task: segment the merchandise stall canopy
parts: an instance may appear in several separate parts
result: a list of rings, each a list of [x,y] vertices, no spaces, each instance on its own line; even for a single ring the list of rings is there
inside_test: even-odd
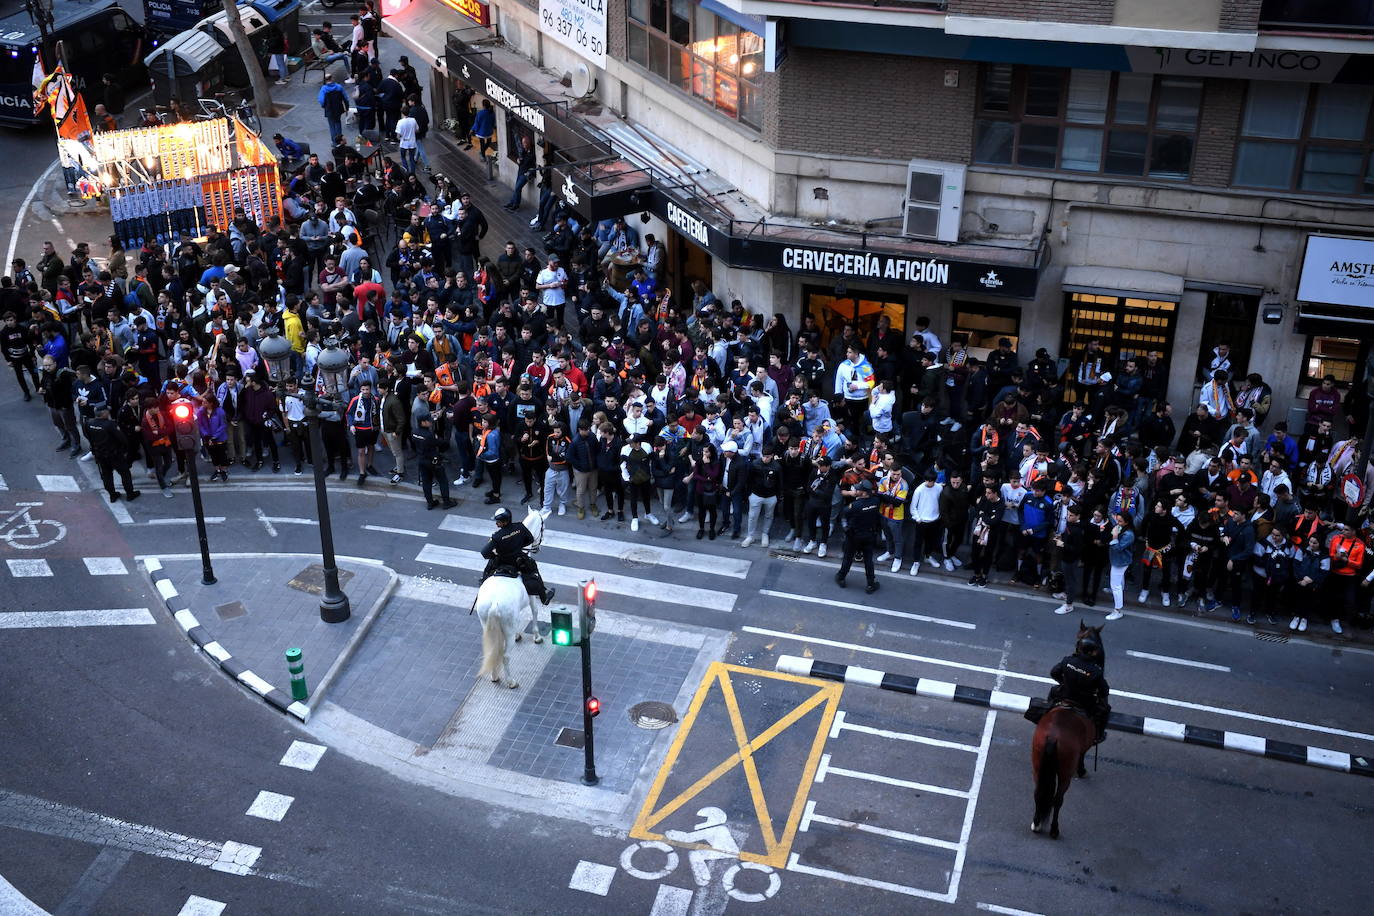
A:
[[[1155,300],[1177,302],[1181,301],[1184,289],[1184,277],[1161,272],[1098,266],[1073,266],[1065,269],[1062,284],[1063,291],[1102,295],[1114,295],[1126,298],[1147,298]]]

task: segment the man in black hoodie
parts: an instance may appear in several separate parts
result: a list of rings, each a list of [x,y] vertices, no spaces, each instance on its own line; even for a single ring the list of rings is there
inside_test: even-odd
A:
[[[111,416],[108,404],[101,404],[95,411],[95,416],[85,422],[86,433],[91,445],[91,450],[98,466],[101,479],[112,504],[120,499],[114,485],[114,473],[118,472],[127,499],[132,501],[142,495],[133,486],[129,457],[128,441],[123,431]]]

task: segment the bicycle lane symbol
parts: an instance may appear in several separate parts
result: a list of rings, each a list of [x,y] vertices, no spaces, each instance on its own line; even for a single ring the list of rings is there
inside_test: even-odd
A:
[[[689,868],[698,891],[692,895],[687,912],[692,916],[721,916],[731,898],[743,902],[761,902],[775,896],[781,888],[781,878],[770,865],[740,860],[738,840],[730,828],[725,812],[717,807],[709,806],[696,811],[701,823],[692,831],[666,830],[665,838],[686,848]],[[653,881],[663,880],[676,872],[680,862],[679,851],[668,843],[652,840],[642,840],[624,849],[620,858],[620,866],[633,877]]]
[[[14,549],[25,550],[41,549],[55,544],[64,538],[67,532],[66,526],[57,520],[33,517],[33,510],[44,505],[40,500],[36,502],[16,502],[14,510],[0,520],[0,539]]]

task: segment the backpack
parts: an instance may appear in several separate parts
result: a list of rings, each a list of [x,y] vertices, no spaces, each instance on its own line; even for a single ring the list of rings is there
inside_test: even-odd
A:
[[[362,17],[360,21],[363,31],[365,39],[370,43],[374,42],[377,38],[379,34],[379,26],[375,16],[369,14]]]
[[[132,311],[139,311],[142,307],[142,302],[138,294],[141,281],[135,280],[129,283],[125,294],[123,298],[123,305],[128,309]]]

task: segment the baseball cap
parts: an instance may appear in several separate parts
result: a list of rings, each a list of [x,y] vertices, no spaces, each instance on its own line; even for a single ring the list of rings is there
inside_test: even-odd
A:
[[[728,440],[722,444],[721,448],[723,452],[738,452],[738,446],[736,442],[732,440]]]

